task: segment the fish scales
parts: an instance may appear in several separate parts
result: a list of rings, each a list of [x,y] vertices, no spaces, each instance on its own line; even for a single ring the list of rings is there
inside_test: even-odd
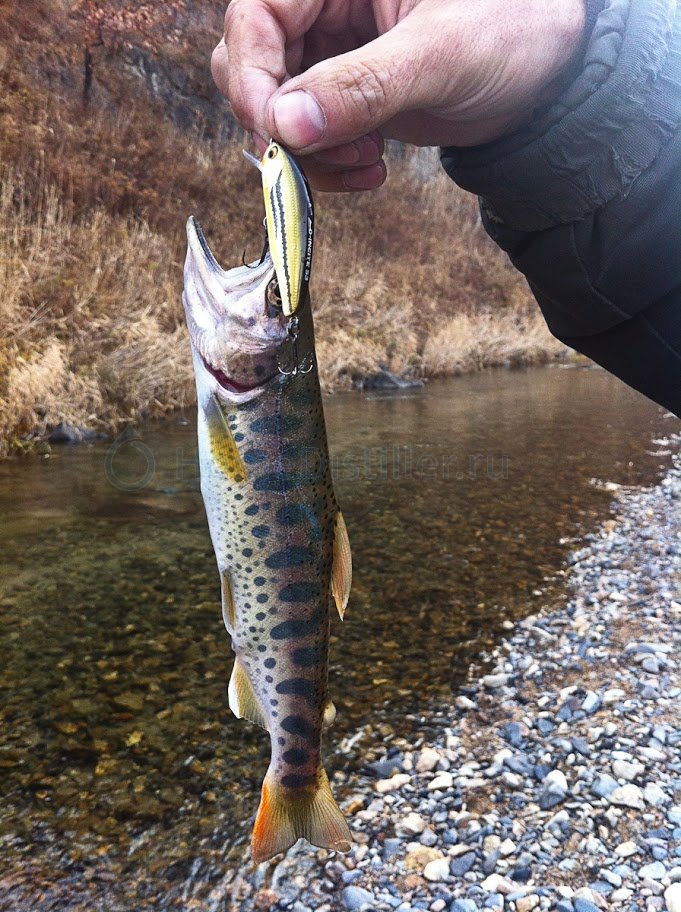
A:
[[[279,384],[245,407],[233,406],[225,414],[247,468],[247,477],[225,487],[209,463],[205,470],[207,497],[216,512],[221,533],[215,545],[219,569],[228,576],[237,620],[230,633],[235,653],[251,681],[271,734],[274,770],[280,783],[294,787],[313,783],[320,760],[319,749],[326,692],[330,614],[329,599],[335,517],[338,510],[332,487],[323,415],[316,376],[301,375],[292,391]]]

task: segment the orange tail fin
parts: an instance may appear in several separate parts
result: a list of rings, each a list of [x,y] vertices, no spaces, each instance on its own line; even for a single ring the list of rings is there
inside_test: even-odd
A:
[[[260,863],[289,848],[301,837],[317,846],[344,852],[350,851],[352,839],[346,820],[333,798],[325,770],[319,767],[316,789],[307,791],[287,789],[277,784],[269,771],[262,785],[262,794],[253,832],[251,846],[254,861]]]

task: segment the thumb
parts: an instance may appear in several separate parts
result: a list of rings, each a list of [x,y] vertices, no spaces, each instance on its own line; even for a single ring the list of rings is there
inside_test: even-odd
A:
[[[269,100],[266,112],[266,121],[270,134],[295,151],[309,153],[349,142],[379,127],[401,111],[417,107],[422,96],[421,73],[421,41],[412,28],[405,28],[407,19],[394,28],[360,48],[318,63],[302,74],[286,82]]]

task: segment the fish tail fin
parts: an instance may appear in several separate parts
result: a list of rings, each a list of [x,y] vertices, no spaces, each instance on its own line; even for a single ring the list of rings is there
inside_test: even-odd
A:
[[[289,848],[301,837],[317,846],[347,853],[351,849],[352,839],[348,825],[333,797],[325,770],[319,767],[316,786],[312,789],[288,789],[277,783],[269,771],[263,783],[261,800],[253,831],[251,846],[254,861],[260,863]]]

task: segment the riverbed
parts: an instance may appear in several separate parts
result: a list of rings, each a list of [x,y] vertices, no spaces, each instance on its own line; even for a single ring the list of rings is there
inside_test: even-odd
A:
[[[194,416],[190,413],[106,440],[0,464],[1,579],[0,652],[2,809],[0,819],[0,909],[125,911],[217,908],[211,895],[243,854],[268,753],[263,732],[231,717],[225,696],[232,655],[220,618],[218,582],[198,488]],[[561,595],[560,567],[576,541],[606,516],[612,495],[605,482],[635,486],[652,482],[668,466],[668,453],[653,441],[666,435],[674,419],[600,370],[554,368],[493,372],[437,383],[409,393],[335,396],[325,404],[337,494],[346,518],[354,555],[354,586],[345,622],[333,624],[330,689],[339,714],[327,744],[327,768],[340,782],[364,761],[335,749],[343,738],[369,730],[379,744],[382,730],[407,739],[465,681],[471,662],[492,649],[509,626]]]

